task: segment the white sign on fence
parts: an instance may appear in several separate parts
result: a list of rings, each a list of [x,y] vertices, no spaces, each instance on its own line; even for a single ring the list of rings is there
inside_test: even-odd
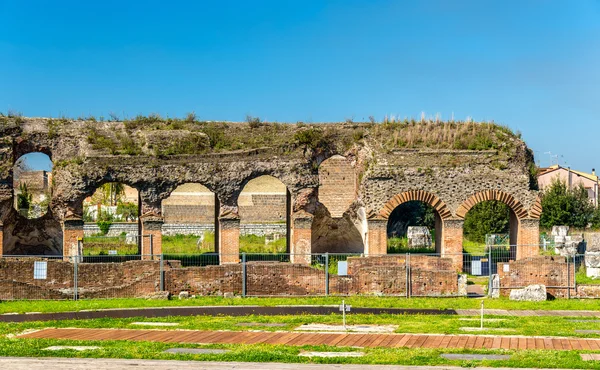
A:
[[[35,261],[34,264],[34,279],[47,279],[47,261]]]
[[[345,276],[348,274],[347,271],[348,270],[347,261],[338,261],[338,276]]]
[[[109,250],[108,253],[108,255],[117,255],[117,250]]]

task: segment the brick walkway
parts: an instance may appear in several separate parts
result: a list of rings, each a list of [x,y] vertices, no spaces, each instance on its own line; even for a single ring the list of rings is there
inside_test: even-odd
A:
[[[86,340],[118,340],[149,341],[175,343],[222,344],[278,344],[294,346],[315,345],[370,347],[444,348],[486,349],[553,350],[600,350],[600,339],[563,338],[555,337],[495,336],[489,335],[446,335],[424,334],[355,334],[280,332],[245,332],[223,331],[167,330],[96,329],[45,329],[38,331],[17,336],[21,338],[32,338]]]

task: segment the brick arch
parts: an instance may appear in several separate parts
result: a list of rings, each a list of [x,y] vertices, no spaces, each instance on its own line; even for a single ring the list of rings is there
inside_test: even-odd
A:
[[[457,216],[464,219],[469,210],[477,204],[481,202],[494,200],[499,201],[507,205],[514,212],[518,219],[528,218],[528,212],[521,202],[511,195],[500,190],[487,190],[474,194],[466,200],[457,208],[456,213]]]
[[[395,208],[404,203],[411,201],[420,201],[431,205],[437,212],[442,220],[449,218],[452,216],[451,212],[446,205],[440,198],[433,194],[423,190],[415,190],[413,191],[408,191],[394,196],[387,202],[379,212],[379,215],[387,220]]]
[[[534,219],[538,219],[541,217],[542,209],[541,201],[541,197],[538,196],[535,203],[534,204],[531,208],[529,212],[529,217]]]

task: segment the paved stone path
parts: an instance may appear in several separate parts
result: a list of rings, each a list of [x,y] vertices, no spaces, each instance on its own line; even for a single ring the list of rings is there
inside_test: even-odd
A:
[[[600,339],[549,337],[504,336],[482,335],[447,335],[425,334],[365,334],[343,333],[309,333],[287,332],[257,332],[174,330],[93,329],[73,328],[75,329],[46,329],[17,336],[21,338],[37,338],[87,340],[117,340],[150,341],[176,343],[229,344],[277,344],[294,346],[317,345],[367,347],[445,348],[484,349],[555,350],[600,350]]]
[[[100,370],[130,369],[135,370],[165,370],[169,369],[186,370],[304,370],[327,370],[331,369],[354,370],[426,370],[430,369],[441,370],[463,370],[464,368],[452,366],[412,366],[390,365],[352,365],[346,364],[342,365],[330,364],[269,363],[215,362],[183,361],[151,360],[98,359],[68,358],[0,358],[0,369],[23,370],[87,370],[91,369]],[[494,368],[494,370],[517,370],[510,368]],[[477,370],[490,369],[477,367],[470,369]],[[525,369],[521,368],[518,370],[540,370],[538,369]]]

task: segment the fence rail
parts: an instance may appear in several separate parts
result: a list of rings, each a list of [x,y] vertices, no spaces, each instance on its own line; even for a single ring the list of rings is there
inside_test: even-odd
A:
[[[4,256],[0,258],[0,300],[31,299],[67,299],[149,297],[167,291],[176,294],[186,290],[192,295],[222,295],[226,293],[244,296],[279,296],[376,295],[406,297],[451,297],[490,293],[497,289],[502,292],[537,283],[543,278],[549,291],[556,296],[572,298],[580,285],[585,285],[588,296],[600,296],[600,279],[588,278],[585,256],[548,258],[537,264],[527,263],[516,259],[516,248],[509,246],[488,246],[480,255],[468,253],[455,254],[415,253],[373,255],[332,253],[316,254],[273,254],[243,253],[226,256],[215,253],[195,254],[149,254],[78,256],[65,259],[61,256]],[[493,286],[494,276],[502,282],[500,286]],[[240,263],[220,264],[221,259]]]

